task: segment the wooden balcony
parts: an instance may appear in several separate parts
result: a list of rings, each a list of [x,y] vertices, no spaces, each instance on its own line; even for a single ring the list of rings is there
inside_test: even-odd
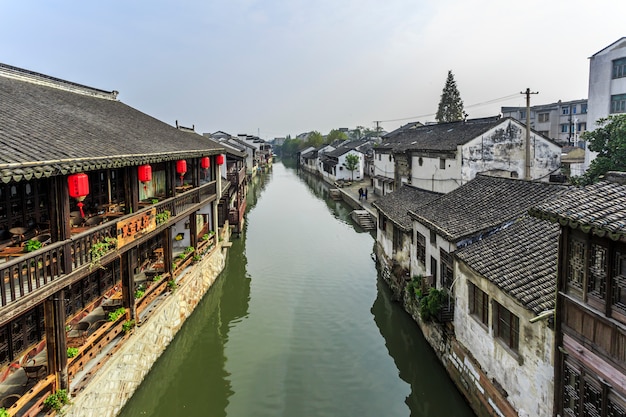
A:
[[[94,265],[105,263],[134,245],[128,245],[119,249],[112,246],[103,254],[96,254],[92,247],[117,236],[117,223],[156,208],[157,215],[169,211],[169,218],[163,222],[157,222],[157,231],[162,229],[186,216],[206,203],[216,199],[216,182],[214,181],[200,187],[194,188],[171,198],[167,199],[128,215],[116,218],[103,224],[90,227],[66,240],[49,244],[38,250],[15,257],[0,265],[0,277],[4,281],[0,287],[0,323],[17,316],[58,291],[87,275]],[[19,302],[23,300],[28,300],[27,304]]]
[[[231,172],[227,173],[227,178],[233,186],[237,186],[242,183],[243,183],[246,177],[246,171],[245,167],[241,169],[237,172]]]

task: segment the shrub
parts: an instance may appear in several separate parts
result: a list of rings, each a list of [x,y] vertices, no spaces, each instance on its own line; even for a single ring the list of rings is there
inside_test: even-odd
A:
[[[55,392],[55,393],[51,394],[44,400],[44,404],[46,408],[54,410],[57,412],[59,412],[63,406],[70,403],[70,402],[66,389],[62,389]]]
[[[122,326],[122,330],[126,333],[133,329],[135,326],[135,320],[128,320],[124,322]]]
[[[423,297],[420,302],[420,315],[424,321],[429,321],[436,317],[438,312],[446,297],[446,292],[443,290],[439,290],[435,288],[430,288],[429,293]]]
[[[43,244],[39,241],[34,239],[31,239],[26,242],[24,246],[24,250],[27,252],[32,252],[41,248]]]
[[[111,322],[115,321],[120,317],[126,313],[126,309],[123,307],[121,307],[111,312],[109,312],[108,317],[108,321],[112,321]]]
[[[68,358],[72,358],[76,356],[78,353],[79,349],[75,347],[68,347],[67,350],[67,356]]]

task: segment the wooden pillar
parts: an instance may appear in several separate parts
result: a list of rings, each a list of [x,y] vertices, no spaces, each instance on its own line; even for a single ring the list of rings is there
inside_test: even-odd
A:
[[[198,240],[197,221],[196,212],[190,214],[189,219],[190,229],[190,242],[191,246],[195,249],[197,249],[198,245]]]
[[[69,389],[69,382],[67,366],[67,350],[65,326],[65,299],[64,290],[61,290],[53,296],[47,299],[44,303],[45,331],[46,337],[47,361],[48,372],[56,374],[57,382],[57,389]]]
[[[138,209],[139,193],[138,176],[138,172],[137,167],[134,166],[130,167],[125,167],[125,178],[127,182],[125,185],[125,197],[126,205],[128,208],[127,214],[130,213],[135,213]]]
[[[163,237],[164,271],[168,271],[171,277],[172,275],[172,245],[171,228],[167,227],[163,232]]]
[[[175,161],[165,161],[166,193],[167,198],[174,196],[174,192],[176,184],[176,172]]]
[[[135,265],[137,256],[136,249],[131,249],[123,254],[121,257],[121,266],[120,264],[122,279],[122,296],[123,306],[129,309],[130,313],[130,318],[131,320],[136,318],[136,312],[134,294],[135,289],[134,286],[134,274],[133,265]]]

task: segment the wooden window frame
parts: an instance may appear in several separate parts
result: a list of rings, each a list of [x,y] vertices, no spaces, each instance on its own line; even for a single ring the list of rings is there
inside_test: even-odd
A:
[[[482,325],[488,326],[489,308],[489,295],[473,283],[468,280],[468,306],[470,315],[476,318]]]

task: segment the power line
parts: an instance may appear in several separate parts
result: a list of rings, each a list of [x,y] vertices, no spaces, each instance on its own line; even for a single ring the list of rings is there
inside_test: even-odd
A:
[[[476,107],[494,103],[508,100],[515,97],[519,97],[519,93],[514,93],[516,94],[512,94],[498,98],[492,99],[484,102],[463,106],[466,108]],[[435,116],[435,112],[430,114],[426,114],[417,116],[403,118],[393,119],[386,120],[374,121],[376,123],[393,122],[398,121],[411,120],[429,117]]]

